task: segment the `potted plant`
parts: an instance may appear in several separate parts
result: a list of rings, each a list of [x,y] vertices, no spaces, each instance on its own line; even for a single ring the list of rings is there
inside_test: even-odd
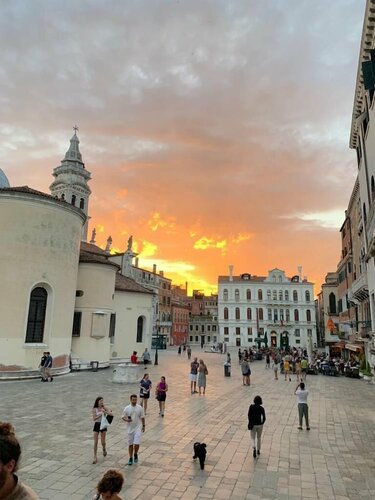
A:
[[[364,372],[363,373],[363,377],[366,381],[370,382],[373,376],[373,374],[371,370],[371,368],[368,362],[366,364],[366,368]]]
[[[359,376],[362,377],[364,376],[364,372],[366,371],[367,367],[366,363],[366,359],[364,355],[362,355],[361,358],[359,369]]]

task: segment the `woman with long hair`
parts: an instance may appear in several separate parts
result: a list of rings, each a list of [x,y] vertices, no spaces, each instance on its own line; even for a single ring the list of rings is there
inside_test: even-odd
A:
[[[203,361],[202,359],[199,360],[198,375],[198,384],[199,394],[200,396],[203,389],[203,394],[205,394],[206,386],[206,376],[208,375],[208,371],[207,367]]]
[[[164,417],[166,394],[168,390],[168,385],[166,382],[166,377],[162,376],[156,387],[156,397],[159,403],[159,416],[160,414],[163,418]]]
[[[36,500],[39,498],[32,489],[20,482],[16,474],[18,462],[21,454],[21,447],[15,434],[13,425],[9,423],[0,422],[0,499],[15,499]]]
[[[103,452],[103,457],[107,456],[106,443],[106,434],[107,428],[100,429],[102,417],[106,417],[108,415],[113,416],[112,412],[109,408],[104,405],[104,401],[102,396],[98,396],[95,401],[92,411],[92,416],[94,423],[93,431],[94,443],[94,455],[93,464],[97,464],[97,450],[98,446],[99,432],[101,436],[101,441]]]

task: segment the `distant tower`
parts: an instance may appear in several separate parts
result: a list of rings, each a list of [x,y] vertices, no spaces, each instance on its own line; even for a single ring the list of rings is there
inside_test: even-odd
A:
[[[91,179],[91,175],[85,168],[79,148],[79,140],[77,136],[78,127],[74,126],[74,136],[70,140],[70,146],[59,166],[54,168],[52,176],[56,177],[50,187],[51,194],[59,199],[63,199],[82,210],[87,217],[87,219],[82,231],[82,240],[87,242],[88,223],[89,219],[88,212],[89,197],[91,192],[87,182]]]

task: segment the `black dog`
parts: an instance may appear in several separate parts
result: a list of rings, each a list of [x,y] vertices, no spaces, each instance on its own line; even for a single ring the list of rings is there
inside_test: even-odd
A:
[[[197,457],[199,459],[200,465],[201,470],[204,470],[204,465],[206,457],[207,452],[206,451],[206,444],[197,442],[195,443],[194,444],[194,455],[193,457],[194,461]]]

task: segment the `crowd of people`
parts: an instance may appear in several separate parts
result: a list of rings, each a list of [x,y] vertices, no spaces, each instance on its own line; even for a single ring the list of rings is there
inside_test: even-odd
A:
[[[16,474],[17,465],[21,452],[20,447],[11,424],[0,424],[0,498],[30,500],[37,498],[36,494],[29,488],[20,482]],[[303,350],[293,349],[287,352],[275,350],[267,350],[263,352],[266,369],[273,369],[277,381],[280,366],[286,380],[291,380],[291,374],[296,373],[298,385],[295,391],[297,399],[299,423],[298,429],[302,430],[303,419],[305,419],[306,429],[310,431],[307,400],[308,392],[305,385],[307,366],[306,354]],[[126,425],[128,446],[128,466],[135,464],[139,461],[139,451],[142,435],[145,431],[148,400],[150,399],[153,386],[149,373],[144,373],[139,383],[139,394],[131,394],[129,404],[124,407],[121,418]],[[103,457],[107,457],[106,437],[108,429],[113,419],[113,413],[111,409],[105,402],[103,396],[99,396],[95,399],[92,409],[93,433],[93,464],[98,464],[98,448],[100,440]],[[263,427],[266,421],[266,414],[261,396],[257,395],[248,410],[248,424],[253,446],[253,455],[256,459],[260,454]],[[104,475],[97,485],[97,492],[94,498],[98,500],[121,500],[120,492],[124,482],[124,478],[121,472],[111,468]],[[186,352],[190,366],[189,375],[191,395],[196,394],[204,395],[206,391],[208,369],[206,364],[203,360],[196,357],[190,362],[191,350],[180,348],[177,353]],[[240,348],[238,354],[243,386],[250,386],[251,367],[250,360],[254,358],[254,353],[246,349],[242,352]],[[159,416],[164,417],[166,400],[168,391],[168,384],[165,377],[161,376],[155,387],[155,397],[159,405]],[[24,496],[8,496],[9,492],[20,492]],[[228,351],[227,356],[227,364],[231,365],[231,357]],[[43,367],[49,358],[46,352]],[[43,377],[49,374],[43,370]],[[131,362],[139,362],[134,357]],[[135,351],[132,356],[138,356]]]

